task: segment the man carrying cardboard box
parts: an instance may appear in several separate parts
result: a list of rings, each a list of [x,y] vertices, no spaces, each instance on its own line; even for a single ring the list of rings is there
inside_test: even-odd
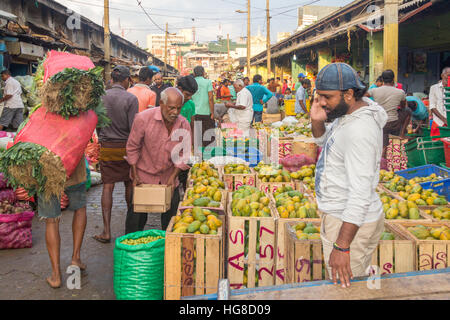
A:
[[[161,214],[162,231],[166,229],[170,221],[171,217],[175,215],[180,201],[178,176],[181,171],[189,169],[188,162],[191,152],[191,135],[189,122],[180,114],[184,101],[184,95],[177,88],[167,88],[161,94],[160,107],[146,110],[136,115],[126,147],[127,153],[127,160],[131,167],[131,178],[135,187],[141,184],[158,184],[172,186],[174,190],[171,203],[171,208],[166,212]],[[134,213],[132,205],[128,207],[125,234],[143,230],[147,220],[147,213]]]

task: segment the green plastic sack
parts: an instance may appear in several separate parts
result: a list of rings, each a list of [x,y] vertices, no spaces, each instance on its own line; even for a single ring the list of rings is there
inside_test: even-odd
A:
[[[114,292],[118,300],[162,300],[164,289],[164,263],[165,239],[160,239],[147,244],[142,244],[133,246],[120,243],[126,239],[136,239],[149,236],[161,236],[165,237],[165,231],[159,230],[147,230],[128,234],[116,239],[114,251]]]

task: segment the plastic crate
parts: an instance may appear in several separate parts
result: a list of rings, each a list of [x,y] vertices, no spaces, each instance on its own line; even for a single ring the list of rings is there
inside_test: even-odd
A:
[[[426,166],[422,166],[414,168],[398,171],[395,173],[398,175],[405,178],[405,179],[409,180],[416,177],[427,177],[434,173],[438,176],[441,176],[445,178],[450,178],[450,170],[447,170],[440,167],[436,165],[424,165]]]
[[[444,149],[443,142],[439,140],[440,141],[432,141],[432,137],[420,137],[405,144],[405,151],[407,155],[408,159],[408,167],[413,168],[430,164],[434,164],[438,165],[443,162],[445,162]],[[440,136],[436,137],[433,137],[433,139],[438,138],[443,138]]]
[[[445,179],[439,181],[422,183],[421,185],[423,189],[427,190],[428,189],[432,189],[437,193],[440,195],[445,196],[447,201],[450,201],[450,179]]]
[[[450,138],[445,138],[447,139],[442,139],[444,146],[445,163],[447,167],[450,167]]]
[[[440,166],[442,168],[447,169],[445,170],[450,170],[450,167],[447,167],[445,163],[441,163]]]

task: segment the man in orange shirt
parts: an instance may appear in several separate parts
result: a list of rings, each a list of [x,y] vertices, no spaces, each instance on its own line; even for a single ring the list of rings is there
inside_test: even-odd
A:
[[[220,90],[221,90],[221,100],[230,101],[232,96],[229,88],[228,87],[229,83],[227,79],[226,79],[223,81],[223,85]]]
[[[144,111],[151,107],[154,107],[156,103],[156,93],[150,89],[150,85],[152,82],[153,75],[153,71],[149,67],[145,66],[140,69],[139,74],[139,82],[130,89],[126,90],[136,96],[139,102],[139,112]]]

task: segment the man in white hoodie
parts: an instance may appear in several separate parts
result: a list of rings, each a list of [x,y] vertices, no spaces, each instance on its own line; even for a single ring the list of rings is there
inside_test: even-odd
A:
[[[319,209],[323,212],[321,231],[325,263],[330,277],[336,285],[338,276],[343,287],[348,287],[352,278],[368,275],[368,268],[384,227],[384,216],[381,202],[376,190],[379,180],[380,163],[383,146],[383,128],[387,120],[387,114],[383,108],[368,98],[364,98],[366,88],[353,68],[343,63],[336,63],[325,66],[319,73],[316,82],[316,95],[311,110],[312,131],[318,145],[323,147],[316,168],[316,194]],[[327,120],[333,122],[328,126],[324,125]]]

